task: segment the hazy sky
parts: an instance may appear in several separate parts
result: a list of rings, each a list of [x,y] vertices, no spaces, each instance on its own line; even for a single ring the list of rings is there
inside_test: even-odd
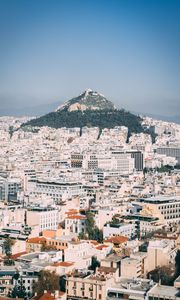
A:
[[[37,107],[37,113],[43,113],[43,108],[47,107],[48,103],[55,107],[57,103],[77,95],[86,88],[91,88],[102,93],[117,106],[126,108],[132,111],[153,113],[164,115],[179,115],[180,109],[180,0],[172,0],[67,0],[0,0],[0,114],[14,114],[20,111],[30,113],[32,107]]]

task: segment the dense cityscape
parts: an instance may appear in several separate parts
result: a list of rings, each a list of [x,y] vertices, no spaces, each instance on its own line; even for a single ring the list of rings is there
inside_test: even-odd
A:
[[[180,300],[180,0],[0,0],[0,300]]]
[[[129,134],[128,127],[118,125],[113,128],[102,128],[89,126],[69,128],[65,127],[57,128],[29,125],[35,118],[25,117],[0,117],[0,251],[1,255],[0,278],[0,293],[1,299],[14,298],[50,300],[57,299],[93,299],[101,300],[122,299],[141,300],[166,299],[180,299],[180,135],[180,125],[157,120],[147,117],[141,117],[141,125],[144,131]],[[97,104],[97,96],[102,95],[87,89],[83,94],[83,106],[81,99],[77,102],[71,100],[57,109],[62,110],[66,105],[69,112],[91,110],[103,111],[106,107],[101,107],[102,99]],[[91,108],[85,105],[91,100]],[[106,101],[103,97],[104,106]]]

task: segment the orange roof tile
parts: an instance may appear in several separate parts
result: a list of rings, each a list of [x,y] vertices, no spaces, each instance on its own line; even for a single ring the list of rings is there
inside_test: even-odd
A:
[[[30,238],[27,240],[27,244],[28,243],[40,244],[46,241],[46,238],[42,237],[35,237],[34,238]]]
[[[68,267],[74,265],[74,262],[57,262],[52,265],[52,266],[59,267],[57,266]]]
[[[90,242],[94,245],[101,245],[95,240],[90,240]]]
[[[20,252],[15,254],[10,257],[15,260],[16,259],[22,255],[27,254],[27,252],[25,250],[24,252]]]
[[[109,243],[119,244],[124,243],[128,241],[128,238],[124,236],[112,236],[114,237],[110,237],[104,241],[107,242],[111,242]]]
[[[102,250],[103,248],[107,248],[109,246],[105,245],[100,245],[95,248],[98,250]]]
[[[49,293],[45,293],[38,299],[41,300],[53,300],[56,298],[53,296]]]

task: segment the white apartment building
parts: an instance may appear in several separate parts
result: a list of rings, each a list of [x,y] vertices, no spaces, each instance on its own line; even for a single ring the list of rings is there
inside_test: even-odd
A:
[[[129,174],[133,173],[134,167],[135,167],[135,163],[134,158],[132,158],[130,153],[126,153],[119,151],[112,151],[111,155],[113,160],[113,167],[112,169],[120,171],[123,174]]]
[[[70,198],[76,196],[83,195],[84,191],[81,183],[73,181],[41,181],[38,180],[34,181],[29,181],[28,184],[28,189],[29,193],[38,196],[42,195],[46,195],[52,197],[55,202],[60,200],[63,196],[65,198]]]
[[[125,223],[117,224],[109,224],[111,223],[104,225],[103,230],[103,237],[104,239],[109,237],[117,235],[124,236],[128,237],[130,239],[135,236],[136,232],[136,228],[135,224],[129,224]]]
[[[26,221],[29,227],[38,227],[39,232],[41,232],[44,230],[49,229],[56,230],[58,226],[58,210],[51,207],[45,207],[47,208],[39,207],[35,207],[27,210]]]
[[[158,196],[154,197],[141,199],[138,201],[140,202],[143,208],[141,212],[142,215],[149,215],[159,219],[161,223],[166,224],[177,223],[177,225],[180,221],[180,196]]]
[[[67,235],[74,233],[78,234],[82,232],[85,232],[86,226],[86,217],[81,215],[75,214],[73,215],[69,215],[69,216],[65,218],[65,231]]]
[[[91,244],[85,241],[72,241],[68,243],[68,248],[64,250],[64,259],[65,261],[74,262],[75,264],[75,268],[78,269],[89,269],[87,268],[91,265],[92,257],[95,252]]]

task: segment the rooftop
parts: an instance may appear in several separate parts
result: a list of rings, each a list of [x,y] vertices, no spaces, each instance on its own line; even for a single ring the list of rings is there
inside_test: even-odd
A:
[[[163,195],[154,197],[147,198],[143,198],[139,199],[139,202],[149,203],[156,204],[162,204],[174,202],[179,202],[180,200],[180,196],[161,196]]]
[[[171,286],[161,285],[158,284],[156,285],[150,290],[149,289],[148,295],[151,296],[149,295],[154,296],[152,295],[157,296],[157,294],[159,298],[163,298],[170,299],[171,297],[175,299],[177,298],[175,297],[180,297],[180,293],[178,293],[178,289],[175,289],[177,288]]]

